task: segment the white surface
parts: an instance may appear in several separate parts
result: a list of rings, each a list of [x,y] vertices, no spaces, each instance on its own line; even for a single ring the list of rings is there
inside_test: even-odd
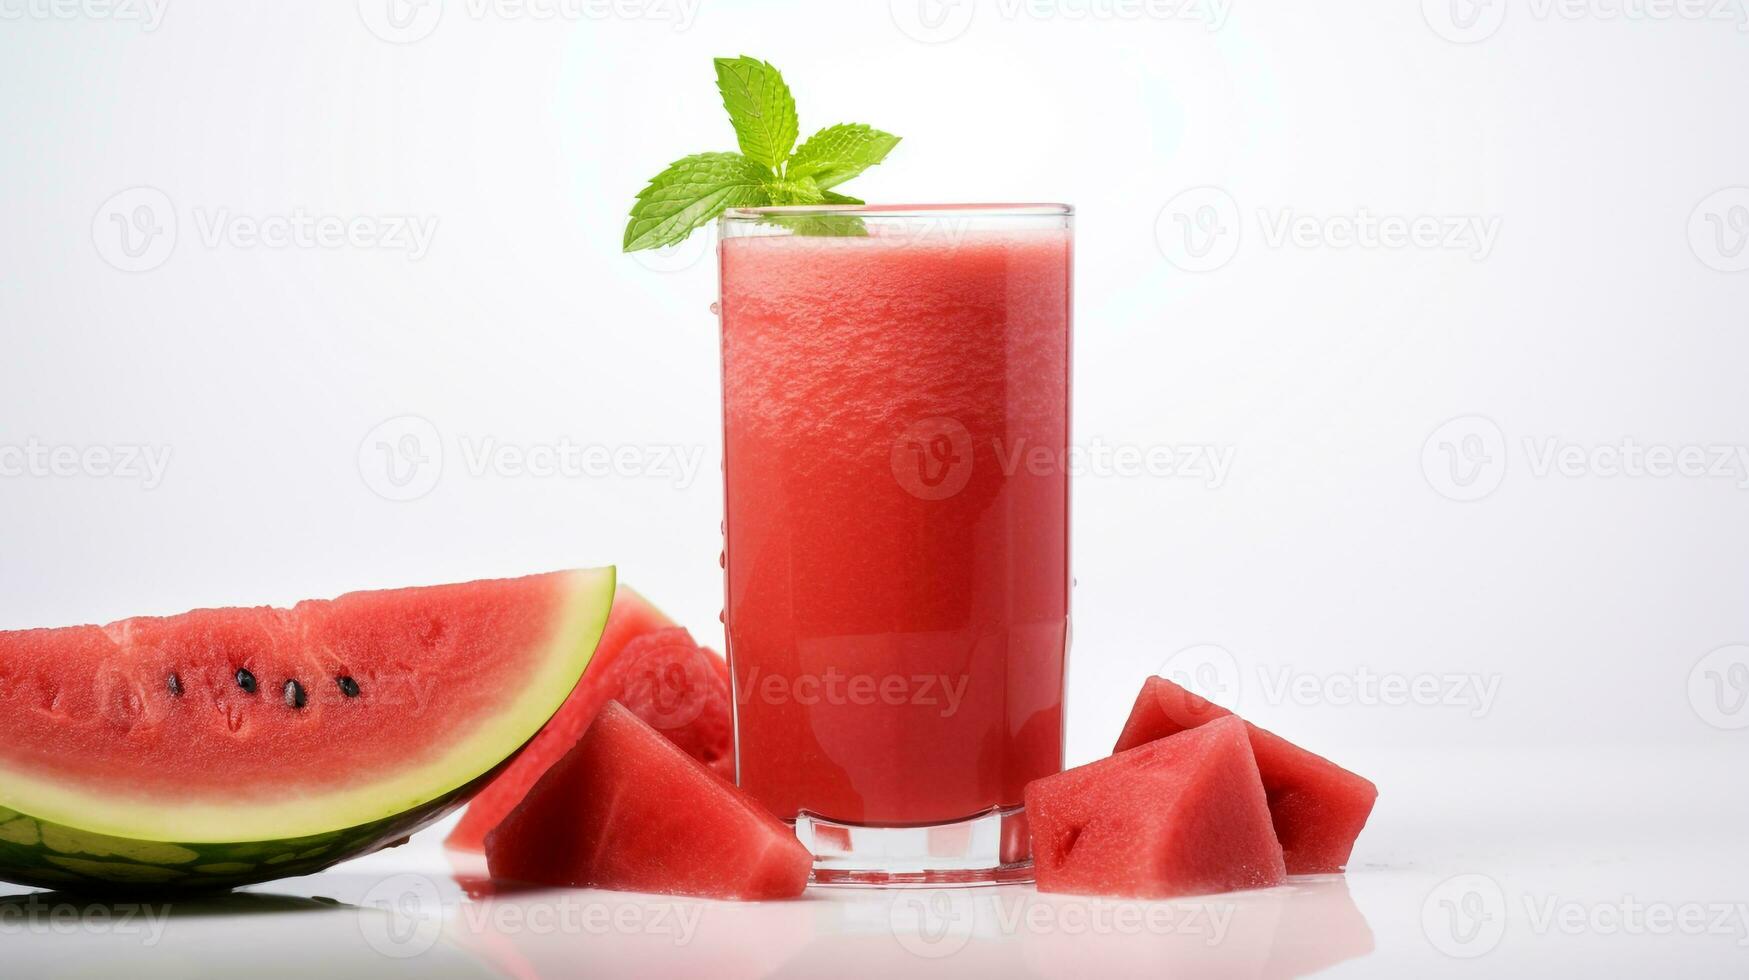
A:
[[[641,17],[542,18],[472,1],[417,7],[411,44],[386,43],[380,5],[173,0],[146,26],[86,5],[0,0],[0,463],[0,629],[610,562],[705,638],[719,607],[716,354],[706,242],[654,260],[618,254],[624,211],[641,182],[678,155],[733,144],[712,89],[709,56],[748,52],[778,63],[797,92],[804,128],[863,120],[906,137],[889,162],[845,188],[873,200],[1066,200],[1078,205],[1076,441],[1087,449],[1188,447],[1229,462],[1222,478],[1089,472],[1076,482],[1070,760],[1103,755],[1142,676],[1160,669],[1196,677],[1248,715],[1376,779],[1384,795],[1349,885],[1378,949],[1335,970],[1386,975],[1453,971],[1741,974],[1741,937],[1528,933],[1514,919],[1491,955],[1468,965],[1435,950],[1418,923],[1425,893],[1452,873],[1489,874],[1511,897],[1703,903],[1745,900],[1743,758],[1749,731],[1748,387],[1749,139],[1739,104],[1749,82],[1742,6],[1501,3],[1220,4],[1218,27],[1140,4],[705,2],[683,26],[646,3]],[[352,963],[358,916],[345,912],[180,919],[149,955],[100,937],[23,939],[32,965],[80,974],[102,953],[157,973],[245,958],[253,971]],[[939,961],[901,958],[874,897],[832,898],[767,913],[796,937],[732,962],[707,943],[682,951],[715,972],[817,972],[824,966],[949,971],[990,953],[1006,965],[1059,942],[980,945]],[[363,219],[366,234],[406,216],[431,236],[416,259],[391,247],[252,247],[247,227],[305,215]],[[615,474],[538,476],[469,461],[487,445],[535,453],[565,442],[639,452]],[[1481,230],[1456,248],[1343,244],[1361,214]],[[143,447],[168,463],[160,478],[118,476],[97,456],[69,468],[16,462],[30,448]],[[620,972],[663,974],[669,950],[542,940],[546,970],[588,969],[587,949],[618,949]],[[111,219],[144,204],[177,230],[130,258]],[[1691,476],[1623,472],[1627,445],[1701,459]],[[363,894],[364,866],[282,890]],[[1153,946],[1076,939],[1071,966]],[[1179,216],[1239,230],[1186,251]],[[1272,240],[1283,218],[1319,219],[1306,242]],[[644,468],[670,448],[689,464],[679,475]],[[373,447],[414,439],[391,471]]]
[[[586,891],[541,891],[471,899],[461,885],[479,872],[477,860],[451,863],[431,835],[321,875],[260,886],[231,899],[105,909],[106,920],[90,920],[93,905],[61,897],[0,899],[0,935],[17,976],[262,976],[624,977],[1013,976],[1109,978],[1176,976],[1287,978],[1318,972],[1331,977],[1628,976],[1740,977],[1749,971],[1749,843],[1716,798],[1665,794],[1701,771],[1674,773],[1667,784],[1626,788],[1607,771],[1573,771],[1571,759],[1521,757],[1517,766],[1482,757],[1423,758],[1430,785],[1388,785],[1349,875],[1296,880],[1284,888],[1155,904],[1039,894],[1031,888],[920,890],[814,889],[797,902],[748,905]],[[1494,787],[1489,797],[1437,787],[1483,784]],[[1651,756],[1629,756],[1620,763],[1650,767]]]

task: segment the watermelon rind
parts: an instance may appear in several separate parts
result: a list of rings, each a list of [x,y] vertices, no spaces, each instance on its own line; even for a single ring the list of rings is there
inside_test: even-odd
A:
[[[567,589],[538,672],[525,683],[520,698],[436,759],[368,787],[333,794],[260,804],[149,807],[132,800],[107,800],[13,773],[0,773],[0,880],[60,890],[215,890],[310,874],[401,841],[464,805],[555,713],[581,677],[606,624],[615,588],[614,567],[568,572]]]

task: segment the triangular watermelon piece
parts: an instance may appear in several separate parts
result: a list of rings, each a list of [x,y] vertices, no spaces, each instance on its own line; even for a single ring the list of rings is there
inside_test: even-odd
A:
[[[1268,731],[1247,723],[1252,749],[1268,800],[1273,822],[1290,874],[1336,873],[1345,869],[1355,841],[1366,823],[1378,794],[1374,783]],[[1147,680],[1113,751],[1117,753],[1221,719],[1233,716],[1232,712],[1156,675]]]
[[[1162,898],[1273,886],[1285,880],[1285,868],[1245,729],[1239,720],[1220,721],[1030,783],[1024,795],[1032,833],[1037,884],[1039,891],[1137,898]]]
[[[790,829],[737,788],[682,751],[615,701],[607,703],[578,744],[539,780],[524,799],[484,841],[489,871],[494,879],[551,885],[747,900],[792,898],[803,893],[812,865],[812,856]]]
[[[729,677],[724,658],[694,642],[691,636],[631,588],[619,586],[608,621],[588,670],[560,709],[535,738],[473,801],[445,842],[452,850],[481,851],[485,838],[524,797],[537,780],[576,743],[605,703],[616,699],[688,752],[727,779],[734,779]]]

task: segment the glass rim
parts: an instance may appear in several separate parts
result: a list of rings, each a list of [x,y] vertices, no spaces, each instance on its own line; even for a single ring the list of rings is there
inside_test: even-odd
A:
[[[945,215],[959,215],[979,217],[1072,217],[1075,212],[1073,205],[1061,203],[935,203],[929,204],[834,204],[746,207],[726,209],[721,216],[722,221],[755,221],[772,216],[836,215],[875,218],[924,218]]]

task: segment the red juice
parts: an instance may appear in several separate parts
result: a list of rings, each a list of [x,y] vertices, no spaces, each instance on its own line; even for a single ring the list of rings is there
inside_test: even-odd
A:
[[[720,252],[725,459],[725,626],[735,690],[739,783],[781,818],[814,817],[857,827],[933,827],[1021,806],[1025,784],[1062,768],[1063,687],[1069,610],[1067,453],[1069,434],[1071,241],[1067,208],[859,209],[849,236],[799,235],[730,214]]]

